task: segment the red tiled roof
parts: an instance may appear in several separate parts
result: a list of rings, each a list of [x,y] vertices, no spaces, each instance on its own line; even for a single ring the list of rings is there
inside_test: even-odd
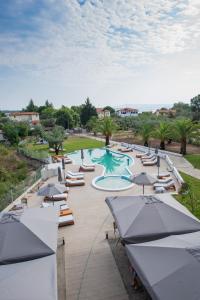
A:
[[[10,114],[12,115],[10,116],[16,116],[29,115],[39,115],[39,113],[35,112],[15,112]]]

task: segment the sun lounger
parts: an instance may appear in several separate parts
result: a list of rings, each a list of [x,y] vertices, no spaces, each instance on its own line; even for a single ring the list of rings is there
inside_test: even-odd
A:
[[[63,216],[73,215],[73,211],[70,209],[63,209],[61,210],[60,211],[60,217]]]
[[[166,189],[171,189],[171,188],[175,189],[175,184],[174,180],[169,181],[171,182],[165,183],[156,183],[153,185],[154,189],[158,187],[164,187]]]
[[[138,153],[136,154],[136,158],[142,158],[142,157],[147,155],[149,153],[147,152],[143,153]]]
[[[89,164],[83,163],[82,165],[85,167],[95,167],[95,164]]]
[[[153,154],[152,154],[148,156],[146,156],[141,158],[141,161],[146,161],[151,160],[156,158],[157,157]]]
[[[59,217],[59,227],[70,225],[73,225],[74,223],[74,218],[72,214],[69,214],[71,215],[63,216]]]
[[[119,148],[118,151],[123,152],[132,152],[132,149],[128,147],[126,148]]]
[[[167,177],[169,178],[162,179],[158,179],[156,183],[167,183],[173,180],[171,177]]]
[[[79,169],[79,171],[86,172],[90,172],[95,171],[95,166],[89,166],[81,165]]]
[[[159,180],[160,179],[164,179],[162,178],[170,177],[170,173],[161,173],[157,176]]]
[[[143,166],[153,166],[157,164],[157,159],[153,160],[141,162],[143,163]]]
[[[44,208],[51,207],[55,207],[59,209],[60,210],[62,210],[69,209],[69,205],[67,204],[65,200],[61,200],[63,201],[58,201],[52,202],[54,201],[50,202],[42,202],[42,207]]]
[[[84,179],[84,174],[83,176],[80,172],[81,175],[71,175],[71,174],[67,172],[66,177],[66,178],[73,179]]]
[[[85,174],[82,172],[73,172],[68,170],[67,173],[73,176],[75,176],[80,175],[80,176]]]
[[[67,179],[66,182],[66,186],[72,187],[75,186],[81,186],[85,185],[85,181],[83,179],[81,180],[77,179],[71,180],[73,179]]]
[[[45,196],[44,199],[44,201],[56,201],[65,200],[66,202],[68,195],[67,193],[62,193],[64,194],[59,194],[55,195],[48,197],[50,196]]]

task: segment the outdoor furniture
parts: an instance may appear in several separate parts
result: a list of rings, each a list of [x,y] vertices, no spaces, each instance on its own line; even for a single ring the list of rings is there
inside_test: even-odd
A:
[[[161,173],[156,177],[159,179],[163,179],[167,177],[170,177],[171,176],[170,173]]]
[[[141,157],[141,161],[147,161],[151,159],[154,159],[156,156],[153,154],[148,155],[150,156]]]
[[[74,223],[74,218],[72,214],[70,215],[64,216],[60,216],[59,219],[59,227],[70,225],[73,225]]]
[[[91,172],[95,171],[95,166],[89,166],[81,165],[79,169],[79,171],[86,172]]]
[[[66,201],[68,197],[68,194],[66,193],[62,193],[64,194],[59,194],[51,196],[46,196],[44,197],[44,201],[56,201],[65,200]]]
[[[62,184],[56,184],[50,183],[48,184],[44,186],[43,186],[39,189],[37,194],[40,196],[47,196],[51,197],[58,194],[62,194],[69,191],[69,189],[64,186],[60,185]]]
[[[130,178],[130,179],[132,182],[137,184],[138,185],[142,185],[143,187],[143,195],[144,193],[144,186],[147,185],[151,185],[155,183],[156,181],[157,180],[145,172],[141,172],[141,173]]]
[[[83,163],[82,165],[85,167],[95,167],[95,164],[89,164]]]
[[[153,166],[157,164],[157,159],[155,159],[153,160],[141,162],[143,163],[143,166]]]
[[[64,209],[60,210],[60,217],[63,216],[72,215],[73,213],[74,212],[70,209]]]
[[[85,181],[84,180],[74,179],[76,180],[68,179],[67,178],[65,185],[70,187],[81,186],[85,185]]]
[[[165,183],[156,183],[153,185],[154,189],[158,187],[163,187],[168,190],[169,189],[176,189],[174,180],[169,181],[171,182]]]
[[[143,153],[138,153],[136,154],[136,158],[140,158],[147,155],[149,153],[147,152]]]
[[[156,195],[157,194],[164,193],[166,191],[164,187],[156,187],[155,190]]]
[[[159,300],[195,300],[200,299],[200,286],[199,282],[200,274],[200,232],[196,232],[192,233],[179,235],[174,235],[158,240],[135,245],[126,245],[125,247],[130,262],[152,299]]]
[[[58,209],[59,210],[69,209],[69,207],[65,200],[60,200],[62,201],[57,201],[53,202],[55,201],[49,202],[42,202],[42,207],[45,208],[50,207],[54,207]]]
[[[66,177],[66,178],[73,179],[84,179],[84,174],[83,176],[80,172],[81,175],[71,175],[71,174],[67,172]]]
[[[84,173],[80,172],[73,172],[68,170],[67,173],[71,175],[72,176],[80,176],[78,175],[82,176],[80,175],[84,176]]]
[[[159,179],[155,182],[158,183],[167,183],[173,180],[172,177],[168,177],[164,179]]]
[[[128,147],[124,148],[119,148],[118,151],[126,153],[127,152],[132,152],[132,149]]]
[[[198,220],[184,207],[169,194],[162,194],[164,195],[148,196],[129,196],[107,197],[105,200],[112,214],[118,229],[121,240],[125,243],[140,243],[161,238],[175,234],[181,234],[198,231],[200,230],[200,221]]]

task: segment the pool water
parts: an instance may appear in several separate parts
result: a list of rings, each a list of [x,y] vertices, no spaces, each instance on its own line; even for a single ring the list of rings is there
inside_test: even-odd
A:
[[[122,176],[128,176],[132,175],[128,167],[133,164],[133,159],[129,155],[116,152],[109,149],[103,148],[99,148],[97,149],[88,149],[84,150],[84,157],[83,162],[86,164],[98,164],[104,166],[104,171],[102,175],[98,177],[93,181],[93,185],[98,188],[107,190],[124,189],[129,187],[131,183],[127,178],[122,178]],[[82,164],[81,151],[77,151],[67,155],[77,164]]]

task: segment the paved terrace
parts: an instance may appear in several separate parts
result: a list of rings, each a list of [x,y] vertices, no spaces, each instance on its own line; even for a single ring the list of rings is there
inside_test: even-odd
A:
[[[105,236],[105,232],[112,230],[112,218],[108,208],[104,201],[107,196],[116,195],[138,195],[142,193],[142,187],[135,185],[131,189],[121,192],[107,192],[94,189],[91,185],[92,179],[97,176],[102,174],[103,168],[97,165],[95,172],[85,174],[86,185],[82,187],[76,187],[70,188],[69,197],[69,202],[70,206],[73,210],[75,219],[75,225],[64,227],[59,230],[59,235],[64,237],[66,242],[65,249],[65,263],[66,273],[67,299],[72,300],[128,300],[128,296],[125,289],[113,256]],[[152,175],[157,175],[157,167],[143,167],[139,159],[135,159],[135,164],[130,167],[131,171],[135,174],[140,172],[145,171]],[[35,195],[29,197],[29,206],[37,206],[41,204],[42,198]],[[145,187],[145,194],[152,194],[153,190],[152,185]],[[165,161],[161,160],[161,172],[166,172],[167,166]],[[67,165],[68,170],[78,171],[78,166],[74,165]],[[47,182],[57,182],[57,178],[51,178]],[[129,155],[135,157],[136,152],[129,153]]]

